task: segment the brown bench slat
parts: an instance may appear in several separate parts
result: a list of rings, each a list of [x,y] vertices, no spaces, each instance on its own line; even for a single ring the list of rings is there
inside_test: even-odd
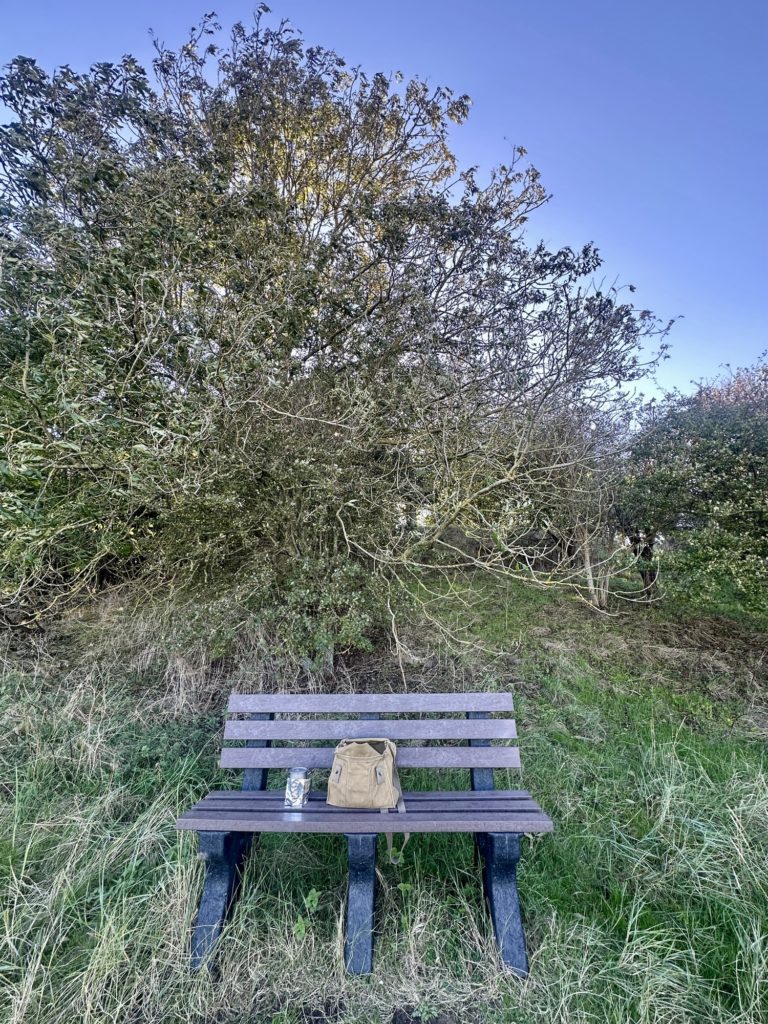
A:
[[[452,712],[463,713],[471,711],[498,712],[510,712],[514,709],[512,695],[508,693],[432,693],[412,694],[385,693],[385,694],[233,694],[229,697],[228,712],[311,713],[347,713],[351,714],[371,712],[382,713]]]
[[[518,747],[498,747],[476,748],[456,746],[436,747],[399,747],[397,754],[397,767],[408,768],[519,768],[521,763]],[[289,768],[299,766],[310,768],[331,768],[334,751],[332,747],[303,748],[299,747],[269,748],[231,748],[221,750],[220,766],[224,768]],[[378,727],[379,723],[367,723]]]
[[[505,801],[513,799],[531,799],[531,794],[524,790],[502,790],[474,791],[464,789],[460,790],[410,791],[405,794],[410,801],[428,800],[448,802],[465,797],[479,802],[499,800]],[[227,790],[214,790],[206,795],[205,801],[236,801],[245,800],[257,803],[264,801],[283,801],[285,791],[281,788],[259,791]],[[314,789],[309,792],[309,801],[326,801],[325,790]]]
[[[190,811],[178,820],[183,822],[191,815],[197,822],[210,821],[209,830],[217,831],[222,822],[231,822],[226,829],[230,831],[261,831],[261,821],[282,821],[294,814],[303,821],[313,825],[324,825],[326,831],[339,831],[337,824],[340,818],[368,817],[381,812],[347,807],[328,807],[316,805],[299,811],[291,811],[283,807],[274,807],[271,811],[264,808],[220,808],[211,807]],[[503,808],[483,806],[473,807],[468,804],[458,804],[449,808],[430,806],[404,812],[395,819],[394,813],[381,815],[384,819],[384,828],[372,828],[371,831],[409,831],[411,821],[429,819],[444,816],[473,823],[478,817],[493,820],[507,819],[512,822],[537,816],[542,808],[532,799],[522,807],[507,806]],[[182,831],[186,826],[182,824],[178,826]]]
[[[408,719],[378,720],[374,723],[364,720],[276,720],[270,721],[232,720],[225,723],[224,740],[252,739],[313,740],[334,740],[375,736],[388,737],[392,739],[513,739],[517,737],[515,721],[511,719],[468,720],[464,719],[432,719],[424,720]]]
[[[199,812],[194,808],[177,820],[176,827],[181,830],[263,832],[372,833],[377,832],[543,832],[552,831],[552,821],[541,811],[509,811],[472,809],[468,810],[444,809],[382,814],[378,811],[350,811],[349,809],[327,807],[320,813],[308,813],[295,811],[221,812]]]
[[[494,800],[484,799],[475,800],[467,798],[467,790],[463,793],[453,793],[454,799],[450,801],[438,798],[430,799],[431,794],[421,794],[418,798],[413,794],[405,793],[404,798],[408,812],[440,811],[444,810],[469,811],[482,810],[487,812],[496,811],[503,813],[508,812],[535,811],[539,809],[538,805],[531,797],[521,798],[516,795]],[[219,799],[216,794],[210,794],[195,810],[195,814],[248,813],[276,813],[285,811],[283,793],[281,791],[270,798],[256,799]],[[324,793],[320,798],[310,799],[303,809],[303,813],[324,813],[327,806]]]
[[[482,814],[488,817],[516,814],[534,814],[539,812],[538,804],[534,800],[521,802],[512,800],[508,804],[496,805],[482,804],[475,806],[468,804],[458,804],[447,806],[431,803],[409,807],[406,800],[406,815],[467,815],[474,816]],[[270,817],[281,816],[290,811],[281,805],[273,804],[266,807],[242,807],[225,805],[221,806],[210,805],[192,812],[197,820],[208,818],[219,821],[222,817],[249,818],[257,822],[264,816]],[[314,803],[306,806],[301,812],[304,816],[328,818],[328,810],[339,811],[345,810],[350,814],[370,814],[372,810],[333,808],[328,808],[324,803]],[[401,831],[392,817],[388,815],[390,819],[389,830],[395,825],[396,830]],[[254,825],[254,830],[258,832],[258,827]]]

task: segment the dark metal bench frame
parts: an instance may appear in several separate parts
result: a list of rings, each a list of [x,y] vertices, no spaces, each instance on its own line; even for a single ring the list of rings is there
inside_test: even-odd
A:
[[[313,802],[312,813],[280,812],[266,793],[269,768],[294,766],[330,767],[333,747],[270,747],[272,738],[333,740],[350,735],[390,735],[394,738],[467,739],[470,746],[399,747],[399,766],[470,767],[471,787],[479,798],[466,801],[469,809],[419,811],[415,793],[408,826],[381,815],[370,831],[347,831],[349,871],[344,962],[351,973],[366,974],[372,972],[377,839],[381,831],[473,831],[477,855],[482,864],[483,887],[503,965],[519,976],[528,976],[528,962],[516,880],[521,833],[552,831],[552,822],[524,791],[496,791],[493,768],[520,767],[519,752],[515,747],[491,747],[491,738],[515,738],[515,721],[489,718],[491,713],[512,711],[510,694],[470,693],[465,694],[289,695],[232,694],[228,712],[247,716],[242,720],[228,721],[224,739],[246,740],[245,747],[223,747],[221,765],[245,769],[240,792],[212,793],[177,821],[177,828],[198,831],[200,856],[206,863],[205,882],[193,930],[191,951],[193,968],[200,969],[208,960],[238,894],[245,859],[259,831],[296,831],[341,832],[345,829],[333,826],[332,812],[343,813],[344,828],[355,828],[354,814],[367,815],[366,822],[373,822],[370,813],[331,809],[324,815]],[[290,714],[356,714],[358,719],[295,722],[273,718],[279,712]],[[462,719],[380,719],[381,714],[453,713],[464,714]],[[461,793],[424,794],[425,808],[444,797],[447,805]],[[249,811],[228,811],[226,805],[251,804]],[[470,810],[473,803],[485,807],[484,812]],[[362,722],[379,720],[374,728]],[[283,793],[272,791],[277,801]]]

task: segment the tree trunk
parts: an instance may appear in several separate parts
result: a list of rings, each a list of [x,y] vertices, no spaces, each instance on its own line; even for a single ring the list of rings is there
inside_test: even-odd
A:
[[[587,530],[584,528],[582,539],[582,558],[590,604],[599,609],[599,599],[593,573],[590,546],[590,542]]]
[[[582,558],[589,600],[593,607],[603,611],[607,608],[608,586],[608,575],[598,568],[597,577],[593,563],[592,540],[587,529],[585,527],[582,534]]]
[[[639,533],[634,535],[630,538],[634,553],[640,562],[639,571],[643,584],[643,597],[650,601],[654,594],[658,573],[657,565],[652,564],[654,555],[653,549],[655,541],[655,533],[650,532],[646,534]]]

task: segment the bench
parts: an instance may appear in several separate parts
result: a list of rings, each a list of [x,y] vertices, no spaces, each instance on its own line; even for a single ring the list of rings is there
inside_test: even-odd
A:
[[[514,973],[526,977],[528,966],[516,881],[521,834],[552,831],[552,822],[525,790],[494,790],[493,770],[520,767],[518,747],[491,745],[491,740],[516,740],[516,722],[508,717],[513,707],[510,693],[393,694],[293,695],[231,694],[223,738],[239,745],[223,746],[220,766],[244,771],[242,790],[213,791],[178,819],[176,828],[198,832],[200,855],[207,863],[204,886],[192,936],[192,965],[197,969],[207,961],[237,894],[243,862],[256,834],[267,832],[339,833],[347,837],[349,869],[344,960],[350,973],[363,974],[372,971],[376,846],[381,832],[470,832],[475,836],[477,858],[482,862],[483,884],[502,961]],[[301,766],[316,769],[330,769],[335,744],[342,738],[386,736],[398,743],[397,765],[401,769],[470,769],[471,791],[404,792],[406,813],[327,806],[324,793],[312,791],[308,804],[298,812],[283,807],[284,788],[267,790],[268,771]],[[424,746],[403,745],[404,741],[423,741]]]

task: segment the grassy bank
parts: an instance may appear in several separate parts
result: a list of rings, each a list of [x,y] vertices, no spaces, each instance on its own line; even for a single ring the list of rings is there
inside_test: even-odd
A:
[[[91,658],[75,627],[66,636],[8,649],[2,676],[2,829],[0,841],[0,1015],[10,1022],[266,1022],[286,1024],[327,1021],[644,1022],[768,1022],[768,792],[765,750],[765,638],[726,621],[675,621],[654,610],[635,608],[614,619],[600,618],[565,597],[466,583],[455,606],[487,653],[470,648],[462,662],[428,654],[423,636],[411,643],[422,659],[407,669],[413,686],[514,687],[525,763],[522,780],[556,821],[556,834],[525,841],[519,880],[532,956],[532,978],[525,985],[500,973],[468,836],[415,836],[399,869],[381,861],[375,974],[369,979],[349,979],[341,964],[345,863],[342,837],[267,835],[249,861],[243,895],[219,950],[220,978],[188,976],[185,949],[202,877],[193,837],[175,833],[174,815],[212,787],[234,784],[216,765],[227,678],[213,680],[190,700],[158,670],[140,670],[116,658]],[[405,785],[429,786],[413,772]],[[371,675],[370,664],[351,669]]]

